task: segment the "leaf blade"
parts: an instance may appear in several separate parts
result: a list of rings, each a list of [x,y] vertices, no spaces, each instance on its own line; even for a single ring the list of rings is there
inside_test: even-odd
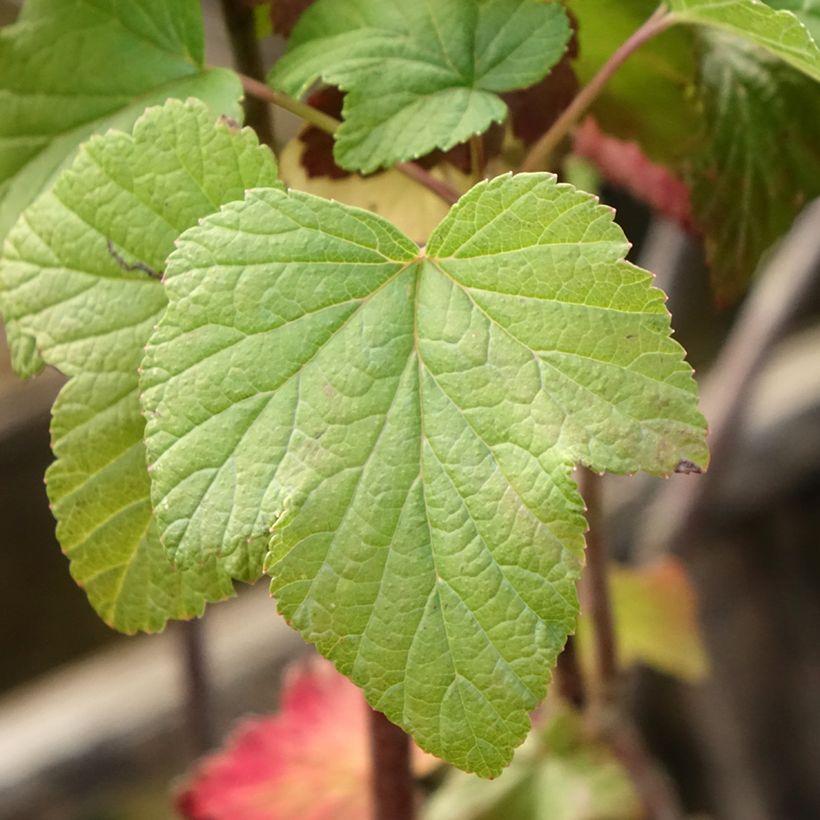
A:
[[[216,125],[204,104],[171,102],[162,108],[151,109],[138,121],[133,136],[113,131],[84,145],[71,169],[25,213],[8,237],[0,269],[0,298],[5,316],[35,340],[45,360],[71,377],[55,403],[52,422],[53,449],[57,458],[47,473],[49,495],[58,524],[58,539],[71,560],[71,571],[104,621],[123,631],[159,630],[168,618],[200,615],[206,602],[232,595],[231,577],[213,562],[177,573],[168,561],[152,516],[142,440],[144,427],[137,391],[138,369],[144,344],[167,303],[161,284],[141,269],[126,269],[135,260],[160,272],[178,234],[222,202],[243,194],[245,185],[275,182],[275,164],[249,132],[233,133],[227,125]]]
[[[305,12],[293,33],[286,56],[271,71],[269,83],[299,97],[319,78],[347,91],[343,124],[339,129],[334,153],[340,166],[368,173],[399,161],[417,158],[437,148],[446,150],[504,119],[507,108],[497,93],[530,85],[543,78],[564,52],[571,35],[567,17],[559,4],[517,0],[447,0],[433,5],[409,7],[395,0],[377,3],[372,0],[321,0]]]

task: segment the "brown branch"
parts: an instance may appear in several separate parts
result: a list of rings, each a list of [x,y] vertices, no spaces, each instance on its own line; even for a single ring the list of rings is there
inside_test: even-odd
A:
[[[415,816],[415,787],[411,770],[411,748],[409,736],[401,729],[388,720],[381,712],[370,710],[371,759],[372,763],[371,775],[374,803],[374,811],[373,820],[413,820]]]
[[[273,89],[251,77],[239,74],[245,93],[287,110],[332,136],[341,124],[339,120],[309,105]],[[438,179],[416,163],[408,162],[400,162],[394,166],[397,170],[426,188],[450,205],[459,199],[459,193],[447,183]]]
[[[645,810],[646,820],[683,820],[685,815],[678,795],[670,778],[654,759],[646,747],[636,726],[623,715],[618,715],[602,730],[602,737],[629,774]]]
[[[735,450],[751,388],[775,345],[782,339],[798,311],[817,286],[820,275],[820,245],[816,240],[820,227],[820,199],[805,208],[789,233],[781,242],[760,274],[713,366],[701,385],[700,404],[709,425],[710,469],[693,481],[671,481],[662,488],[650,511],[647,528],[651,528],[653,543],[666,543],[671,550],[687,550],[698,543],[698,535],[706,509],[730,466]]]
[[[595,697],[603,701],[611,700],[618,675],[616,640],[608,576],[608,552],[603,533],[603,524],[601,512],[601,477],[586,468],[580,468],[579,486],[587,508],[588,531],[586,537],[586,564],[581,583],[581,594],[583,606],[589,615],[592,626],[592,638],[594,646]]]
[[[579,709],[584,708],[586,701],[585,685],[578,657],[576,643],[573,636],[569,636],[563,650],[558,656],[554,674],[555,683],[559,696]]]
[[[186,719],[191,751],[197,756],[201,755],[212,746],[216,739],[212,718],[212,696],[210,678],[205,649],[204,624],[201,619],[196,618],[189,621],[180,623],[178,628],[182,647],[182,655],[184,659],[184,675],[186,694]]]
[[[476,184],[484,178],[486,164],[483,138],[481,134],[475,134],[470,137],[469,144],[470,155],[471,173],[473,184]]]
[[[668,14],[666,7],[662,4],[610,57],[597,73],[579,92],[570,104],[548,130],[529,150],[519,170],[524,172],[537,170],[548,167],[552,153],[594,101],[615,73],[634,51],[675,22],[674,18]]]
[[[264,70],[255,30],[253,10],[237,0],[221,0],[223,18],[230,42],[237,70],[243,74],[260,81],[264,75]],[[261,142],[272,147],[274,138],[269,106],[255,97],[247,96],[244,102],[246,121],[256,132]]]

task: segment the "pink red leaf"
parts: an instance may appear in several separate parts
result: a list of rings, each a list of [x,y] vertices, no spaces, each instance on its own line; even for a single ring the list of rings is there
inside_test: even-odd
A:
[[[359,689],[324,660],[313,659],[297,664],[289,670],[283,688],[280,712],[274,716],[248,719],[237,726],[222,750],[204,759],[177,796],[177,810],[188,820],[342,820],[368,820],[370,816],[368,708]],[[417,749],[416,770],[422,772],[437,764],[434,759]]]
[[[688,187],[665,168],[649,160],[636,143],[619,140],[604,133],[592,117],[588,117],[575,132],[574,152],[594,164],[606,180],[622,188],[666,217],[675,221],[688,230],[693,230],[690,194]]]

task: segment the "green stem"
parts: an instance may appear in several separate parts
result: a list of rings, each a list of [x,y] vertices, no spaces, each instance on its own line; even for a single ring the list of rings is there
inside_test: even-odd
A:
[[[319,129],[331,135],[339,128],[341,122],[333,117],[308,104],[272,89],[264,83],[244,74],[238,74],[246,94],[263,101],[277,106],[294,114]]]
[[[245,93],[289,111],[319,129],[329,134],[334,134],[341,124],[340,121],[310,105],[270,88],[265,84],[245,75],[239,74]],[[449,204],[455,203],[459,197],[459,193],[447,183],[436,178],[422,167],[413,162],[400,162],[394,166],[397,170],[426,188]]]
[[[656,10],[611,56],[587,85],[583,87],[570,104],[548,130],[530,149],[519,170],[524,171],[534,171],[548,167],[554,150],[569,133],[601,92],[611,78],[630,55],[646,42],[673,24],[675,20],[668,12],[665,5],[661,4]]]

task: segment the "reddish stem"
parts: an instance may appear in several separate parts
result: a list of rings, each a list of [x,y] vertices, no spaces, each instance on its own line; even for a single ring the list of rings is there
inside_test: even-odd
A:
[[[374,820],[415,820],[415,788],[410,765],[410,738],[404,731],[392,723],[382,713],[370,709],[370,726],[372,773],[372,785],[374,801]]]
[[[674,18],[668,14],[666,7],[662,4],[612,55],[593,78],[579,92],[570,104],[548,130],[530,149],[521,166],[520,171],[535,171],[548,166],[550,158],[554,150],[586,111],[603,89],[614,74],[634,51],[675,22]]]
[[[589,470],[582,468],[580,476],[580,488],[587,507],[587,518],[589,530],[586,536],[586,567],[583,574],[581,588],[583,605],[588,613],[593,627],[593,634],[596,681],[599,697],[609,699],[618,675],[615,631],[608,577],[608,551],[603,534],[603,525],[601,511],[601,477]]]

